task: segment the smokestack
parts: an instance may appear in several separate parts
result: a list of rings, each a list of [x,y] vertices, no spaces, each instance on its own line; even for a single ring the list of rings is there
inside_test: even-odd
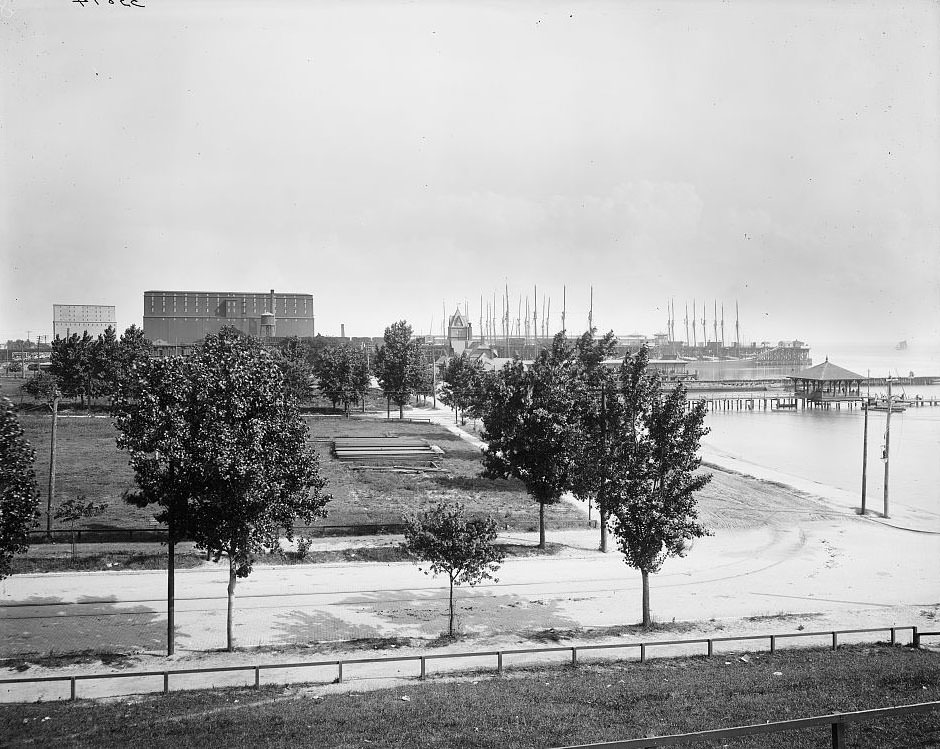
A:
[[[345,327],[344,323],[341,323],[341,338],[345,339]]]
[[[269,298],[269,312],[274,313],[275,311],[275,290],[271,288]]]

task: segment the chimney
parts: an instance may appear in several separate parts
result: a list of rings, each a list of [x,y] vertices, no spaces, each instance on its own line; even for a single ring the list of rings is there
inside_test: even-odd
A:
[[[341,323],[341,338],[345,339],[345,327],[344,323]]]

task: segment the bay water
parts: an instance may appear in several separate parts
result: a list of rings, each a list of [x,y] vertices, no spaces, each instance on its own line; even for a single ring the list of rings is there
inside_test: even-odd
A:
[[[863,443],[865,412],[859,407],[845,408],[767,411],[710,411],[705,422],[712,430],[703,440],[703,454],[717,460],[730,459],[735,465],[760,476],[771,470],[775,474],[820,484],[861,495]],[[936,517],[935,529],[940,531],[940,406],[922,406],[891,414],[889,495],[891,508],[907,508]],[[896,349],[894,344],[825,344],[810,348],[814,364],[828,360],[853,372],[874,377],[915,375],[940,377],[940,345]],[[883,450],[887,413],[870,411],[868,417],[867,507],[880,511],[882,507],[884,476]],[[895,386],[892,392],[907,396],[940,399],[940,385]],[[885,386],[871,388],[871,396],[884,394]]]

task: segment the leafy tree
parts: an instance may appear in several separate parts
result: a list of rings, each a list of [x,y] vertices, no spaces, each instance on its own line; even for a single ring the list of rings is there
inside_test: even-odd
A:
[[[73,561],[76,554],[76,544],[74,532],[74,525],[76,521],[85,518],[95,517],[103,513],[108,508],[108,503],[85,502],[87,496],[79,495],[77,499],[70,498],[61,504],[57,509],[54,516],[58,520],[64,520],[69,523],[71,534],[71,551]]]
[[[426,569],[419,568],[426,574],[447,574],[449,579],[449,620],[448,635],[454,635],[454,586],[465,584],[473,586],[484,580],[491,579],[503,561],[504,552],[493,544],[497,536],[497,521],[490,517],[467,519],[463,505],[459,503],[450,504],[442,503],[430,510],[404,518],[405,524],[405,542],[402,547],[412,556],[428,565]]]
[[[572,350],[566,345],[564,333],[555,336],[551,349],[542,351],[528,370],[519,359],[506,365],[488,389],[489,405],[483,416],[484,432],[481,438],[489,444],[483,454],[484,475],[491,478],[517,477],[525,484],[528,492],[539,504],[539,548],[545,548],[545,506],[557,502],[565,492],[572,488],[581,438],[580,421],[576,406],[579,401],[578,390],[581,386],[576,374],[577,369]]]
[[[0,580],[10,575],[13,555],[27,550],[29,541],[28,531],[38,516],[38,503],[39,499],[33,465],[35,454],[25,437],[16,417],[12,403],[3,397],[0,401]]]
[[[227,649],[233,650],[233,612],[236,580],[251,573],[254,555],[278,543],[282,528],[290,541],[294,522],[308,524],[325,515],[325,507],[330,497],[322,492],[325,483],[320,476],[316,452],[307,443],[308,430],[271,354],[256,341],[224,329],[217,335],[208,335],[203,345],[187,358],[154,363],[141,387],[139,403],[125,403],[116,423],[122,433],[118,445],[129,451],[140,492],[130,498],[139,506],[156,502],[164,507],[157,520],[179,520],[188,537],[218,560],[224,555],[229,559]]]
[[[343,404],[344,411],[348,416],[350,404],[357,403],[363,400],[371,381],[367,358],[363,350],[347,343],[339,346],[332,346],[322,349],[317,356],[315,371],[317,375],[318,387],[324,395],[330,399],[334,409],[339,402]]]
[[[413,341],[410,347],[407,378],[407,386],[409,391],[415,394],[417,403],[418,395],[426,401],[427,396],[431,394],[433,389],[432,366],[429,349],[422,339]]]
[[[578,371],[577,376],[583,386],[576,391],[582,396],[577,403],[577,407],[582,434],[572,489],[574,496],[586,501],[594,500],[600,515],[600,551],[607,552],[607,535],[610,507],[606,498],[606,484],[613,464],[609,452],[617,443],[610,439],[610,434],[618,426],[615,373],[603,366],[604,361],[612,356],[616,342],[615,335],[611,332],[596,340],[594,329],[581,335],[575,345],[575,354]]]
[[[109,396],[113,400],[119,392],[123,375],[119,350],[120,345],[113,327],[109,325],[103,334],[99,335],[91,345],[89,351],[89,365],[87,389],[96,396],[101,395]]]
[[[444,369],[442,377],[441,400],[454,408],[456,423],[458,415],[462,413],[461,423],[466,423],[467,409],[475,413],[474,406],[479,403],[477,396],[478,391],[482,386],[483,369],[480,360],[472,361],[465,352],[458,356],[451,357]]]
[[[119,340],[117,349],[118,365],[118,382],[117,395],[127,395],[132,397],[136,395],[137,371],[143,369],[149,363],[152,344],[144,335],[143,330],[132,323],[124,332]]]
[[[52,512],[51,507],[55,492],[57,445],[57,428],[58,408],[62,395],[58,376],[44,373],[26,383],[23,389],[35,399],[41,401],[49,408],[51,415],[50,453],[46,510],[46,538],[51,540],[52,536],[51,530]]]
[[[307,349],[296,335],[283,340],[278,350],[277,362],[284,378],[285,387],[292,397],[301,402],[308,400],[313,393],[313,385],[312,381],[313,371],[307,355]]]
[[[360,347],[357,349],[350,346],[351,356],[351,391],[353,395],[353,403],[357,402],[361,403],[363,412],[365,407],[365,397],[371,387],[372,375],[369,359],[364,349]]]
[[[174,654],[175,543],[187,535],[190,503],[196,489],[189,477],[198,474],[199,410],[189,361],[182,356],[150,360],[135,369],[133,381],[124,390],[114,407],[115,425],[118,429],[117,446],[128,452],[138,490],[124,494],[125,501],[142,508],[155,504],[162,509],[154,516],[157,521],[166,524],[168,531],[168,606],[167,645],[168,655]]]
[[[697,454],[701,439],[709,430],[704,426],[705,406],[700,401],[687,408],[684,386],[678,384],[669,392],[663,392],[660,374],[648,369],[648,351],[645,346],[634,356],[626,355],[620,371],[620,394],[621,422],[613,437],[618,442],[610,454],[613,464],[607,479],[607,500],[613,512],[613,530],[627,564],[640,571],[642,578],[642,613],[644,626],[650,626],[649,575],[658,572],[666,558],[685,555],[688,541],[709,533],[698,521],[696,493],[711,481],[711,474],[698,472],[701,462]]]
[[[76,333],[64,338],[57,336],[53,342],[49,372],[57,378],[63,395],[71,397],[80,396],[83,406],[89,400],[92,380],[92,363],[91,348],[94,340],[86,331],[80,336]]]
[[[412,338],[412,327],[405,321],[398,321],[385,329],[383,346],[379,348],[376,357],[376,374],[386,398],[399,407],[399,416],[403,419],[403,408],[413,390],[414,378],[413,374],[415,354],[415,344]]]

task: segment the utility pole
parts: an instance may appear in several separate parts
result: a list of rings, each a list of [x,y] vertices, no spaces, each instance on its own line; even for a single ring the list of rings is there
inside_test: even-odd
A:
[[[887,409],[884,452],[884,483],[883,518],[889,518],[889,474],[890,424],[893,407],[891,389],[891,376],[887,377]]]
[[[863,457],[862,474],[861,497],[861,509],[860,514],[865,516],[866,510],[866,497],[867,475],[867,453],[868,431],[868,421],[870,406],[870,399],[864,403],[864,420],[863,443]]]
[[[48,483],[46,537],[48,541],[52,541],[51,526],[51,505],[55,489],[56,467],[57,418],[58,407],[61,394],[57,385],[53,385],[51,410],[52,412],[52,423],[50,449],[50,455]]]
[[[561,316],[561,323],[562,333],[566,333],[566,286],[563,285],[563,304]]]

